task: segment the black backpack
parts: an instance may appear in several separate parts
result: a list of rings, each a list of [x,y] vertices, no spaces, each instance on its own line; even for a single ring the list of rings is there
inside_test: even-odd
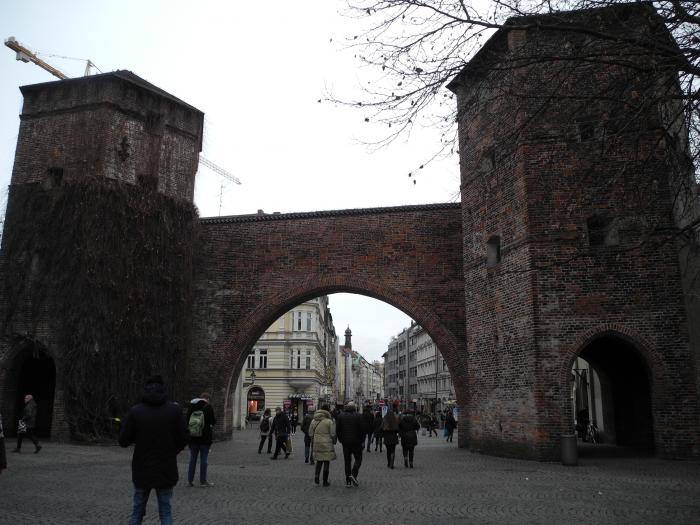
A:
[[[270,429],[269,417],[264,417],[262,423],[261,421],[260,428],[261,432],[268,432]]]

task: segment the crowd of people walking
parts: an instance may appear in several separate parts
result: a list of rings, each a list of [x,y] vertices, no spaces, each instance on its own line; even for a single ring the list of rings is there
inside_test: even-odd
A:
[[[335,446],[340,441],[342,452],[346,488],[359,487],[359,475],[363,460],[363,453],[370,453],[374,443],[374,452],[386,452],[387,469],[395,469],[396,446],[401,445],[404,468],[414,468],[415,449],[418,444],[418,433],[423,426],[437,436],[437,419],[433,416],[419,416],[411,409],[401,412],[397,402],[384,415],[367,404],[360,412],[354,402],[350,401],[342,409],[336,408],[332,412],[328,405],[323,405],[313,413],[304,414],[300,429],[304,435],[304,462],[315,466],[314,482],[325,487],[330,485],[329,479],[330,463],[337,458]],[[271,453],[273,438],[276,443],[275,452],[271,459],[276,459],[281,450],[287,459],[291,452],[290,434],[294,434],[294,426],[281,408],[277,406],[275,418],[271,418],[270,410],[266,409],[259,423],[260,440],[257,453],[261,454],[267,441],[267,454]],[[451,442],[457,424],[452,412],[448,410],[444,416],[444,437],[447,442]]]

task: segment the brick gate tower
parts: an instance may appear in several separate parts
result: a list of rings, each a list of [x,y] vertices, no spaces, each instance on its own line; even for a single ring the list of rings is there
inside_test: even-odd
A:
[[[12,430],[21,395],[33,393],[39,404],[39,432],[59,437],[93,435],[113,430],[110,421],[136,400],[145,375],[162,373],[171,389],[184,377],[191,297],[193,228],[197,217],[192,201],[202,135],[203,113],[125,70],[112,73],[21,87],[24,100],[2,245],[1,278],[0,398],[7,428]]]
[[[672,41],[652,9],[639,3],[621,7],[512,19],[496,33],[449,86],[457,94],[461,172],[469,405],[467,411],[469,448],[502,455],[548,459],[558,458],[560,435],[573,433],[576,373],[573,360],[581,357],[597,371],[583,379],[597,392],[588,399],[575,400],[605,429],[608,442],[646,447],[664,457],[698,455],[697,338],[693,333],[698,311],[687,283],[687,268],[679,259],[678,233],[686,211],[677,205],[695,192],[684,151],[686,134],[663,100],[672,100],[677,88],[677,73],[661,49]],[[688,242],[697,255],[697,237]]]

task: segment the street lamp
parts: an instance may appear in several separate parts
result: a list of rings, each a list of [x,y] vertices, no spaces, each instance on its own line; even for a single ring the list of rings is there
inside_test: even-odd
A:
[[[244,380],[243,385],[244,387],[248,387],[254,385],[256,377],[257,377],[254,370],[251,370],[251,372],[249,378],[249,382],[248,382]]]

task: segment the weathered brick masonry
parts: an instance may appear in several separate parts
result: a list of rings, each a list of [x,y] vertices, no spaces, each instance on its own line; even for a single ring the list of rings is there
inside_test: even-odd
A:
[[[197,268],[195,310],[195,346],[192,358],[192,380],[197,389],[212,389],[227,400],[231,380],[237,376],[251,347],[276,318],[299,303],[316,296],[337,292],[357,293],[380,299],[401,309],[419,322],[433,337],[449,363],[454,378],[466,377],[466,364],[464,360],[464,315],[461,266],[461,225],[459,204],[435,205],[274,215],[257,215],[201,220],[199,258]],[[455,381],[460,398],[465,395],[461,382]],[[230,411],[226,410],[223,415],[228,428]]]
[[[572,360],[597,338],[630,342],[642,356],[650,373],[656,453],[667,456],[698,455],[697,341],[690,342],[682,281],[676,244],[667,240],[675,229],[673,207],[688,186],[674,187],[667,149],[660,137],[668,128],[650,91],[665,71],[652,67],[658,58],[615,38],[663,31],[645,6],[512,20],[515,30],[501,29],[450,86],[458,95],[459,110],[467,338],[470,447],[500,454],[546,458],[557,458],[559,435],[570,432],[573,417],[569,398]],[[484,264],[489,238],[500,246],[500,261]],[[606,219],[605,242],[595,244],[595,218]],[[612,39],[593,39],[583,29],[613,35]],[[572,30],[540,29],[548,24]],[[576,58],[583,48],[586,59]]]
[[[181,399],[205,389],[213,392],[222,432],[230,431],[230,394],[250,348],[276,317],[308,298],[336,292],[358,293],[382,300],[408,313],[430,333],[449,365],[461,409],[459,445],[489,453],[540,459],[557,458],[561,434],[571,433],[571,369],[574,358],[584,352],[613,355],[631,348],[646,372],[630,366],[630,380],[650,384],[653,439],[658,455],[679,457],[698,456],[700,416],[698,412],[699,310],[688,271],[698,267],[697,244],[681,246],[667,240],[688,218],[678,212],[679,187],[694,189],[687,176],[672,170],[669,151],[679,152],[680,139],[663,119],[663,111],[643,96],[651,78],[610,62],[570,60],[578,50],[587,49],[606,56],[624,51],[614,39],[590,40],[591,31],[658,30],[646,6],[561,15],[554,23],[584,25],[586,31],[543,30],[551,18],[517,19],[496,34],[450,86],[458,95],[462,203],[201,219],[181,253],[194,249],[193,278],[193,296],[189,319],[171,319],[191,331],[186,370],[176,370]],[[23,88],[25,99],[0,260],[3,295],[16,276],[8,274],[5,239],[17,220],[30,220],[16,204],[15,191],[31,188],[44,192],[80,177],[93,177],[111,186],[156,190],[183,205],[191,203],[202,134],[202,113],[126,71]],[[64,388],[60,381],[64,352],[51,329],[70,314],[38,300],[32,286],[34,259],[26,253],[27,281],[21,297],[0,296],[5,332],[0,343],[0,405],[7,420],[13,421],[20,369],[34,342],[57,363],[53,435],[66,438]],[[165,215],[159,219],[165,233],[174,229]],[[189,295],[190,289],[173,294],[173,302]],[[637,59],[655,62],[654,54],[641,53]],[[142,379],[140,370],[132,370],[134,381]],[[95,314],[95,323],[110,323]]]

